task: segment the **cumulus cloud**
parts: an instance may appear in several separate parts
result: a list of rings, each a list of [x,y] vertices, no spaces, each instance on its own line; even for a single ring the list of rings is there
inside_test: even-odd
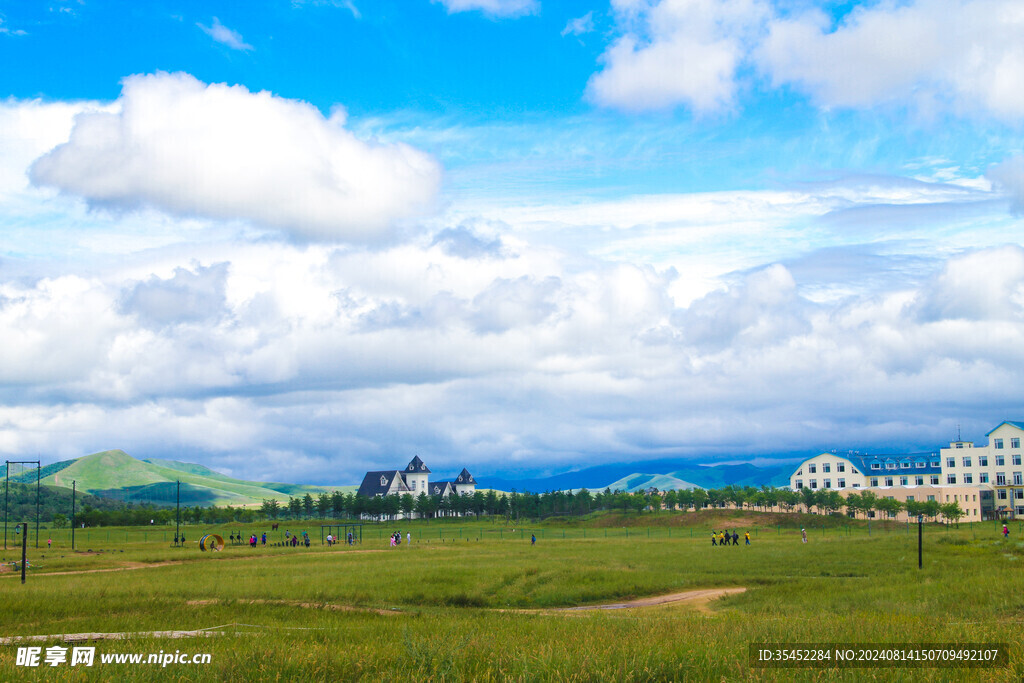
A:
[[[201,23],[196,24],[202,31],[208,35],[216,42],[238,51],[249,51],[254,50],[254,47],[244,41],[240,33],[223,25],[217,17],[213,17],[213,21],[211,26],[207,26]]]
[[[948,263],[943,270],[918,297],[913,308],[922,320],[933,322],[943,320],[961,320],[992,323],[1003,321],[1024,322],[1024,249],[1016,245],[999,248],[982,250]]]
[[[515,17],[539,13],[540,9],[540,4],[538,0],[431,0],[435,2],[439,2],[444,5],[449,13],[454,13],[478,10],[489,16],[496,17]]]
[[[788,84],[806,92],[816,101],[825,106],[869,107],[884,102],[898,102],[925,106],[950,105],[965,111],[979,110],[1013,121],[1024,112],[1024,93],[1018,85],[1024,69],[1024,13],[1015,0],[918,0],[908,3],[884,3],[857,7],[836,25],[816,11],[773,21],[758,57],[761,64],[776,84]]]
[[[818,8],[800,10],[778,0],[615,0],[620,36],[603,54],[604,68],[592,77],[587,90],[596,103],[628,110],[640,110],[686,106],[696,112],[722,111],[735,106],[747,71],[767,78],[773,87],[794,89],[823,107],[871,108],[881,104],[908,106],[927,113],[943,110],[1016,121],[1024,111],[1024,90],[1019,85],[1024,68],[1024,16],[1017,0],[918,0],[861,4],[836,20]]]
[[[669,108],[682,104],[700,114],[731,108],[735,103],[738,88],[737,71],[760,24],[766,19],[767,5],[760,0],[664,0],[654,4],[632,0],[616,0],[613,5],[626,32],[611,45],[602,57],[604,69],[592,77],[588,85],[588,95],[599,104],[629,110]]]
[[[33,182],[85,198],[93,206],[124,210],[148,206],[174,215],[246,220],[257,226],[279,230],[300,239],[371,242],[388,238],[397,222],[431,208],[440,182],[440,167],[431,157],[404,144],[382,144],[361,140],[346,129],[343,112],[325,118],[311,105],[262,92],[254,93],[241,86],[202,83],[188,74],[160,74],[126,78],[116,112],[92,111],[78,114],[69,140],[38,159],[30,169]]]

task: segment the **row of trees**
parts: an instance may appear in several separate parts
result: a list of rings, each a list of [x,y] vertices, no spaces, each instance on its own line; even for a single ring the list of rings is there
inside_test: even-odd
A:
[[[844,510],[849,516],[871,518],[875,513],[891,518],[904,509],[909,515],[958,521],[965,515],[957,503],[940,504],[936,501],[909,501],[905,503],[867,491],[852,491],[845,498],[832,489],[790,491],[784,488],[727,486],[719,489],[700,489],[658,492],[590,491],[586,489],[543,493],[479,491],[472,494],[444,497],[426,494],[377,497],[366,497],[338,491],[290,498],[286,501],[265,500],[258,509],[224,506],[182,507],[180,513],[182,524],[250,523],[267,520],[362,519],[384,520],[415,513],[420,518],[463,516],[493,516],[514,519],[541,519],[553,516],[582,516],[598,510],[617,510],[635,514],[680,510],[728,507],[789,512],[802,508],[807,512],[831,514]],[[129,503],[107,510],[88,502],[77,513],[75,522],[89,526],[165,525],[174,523],[177,510]],[[56,526],[69,523],[68,515],[50,508],[50,517]]]

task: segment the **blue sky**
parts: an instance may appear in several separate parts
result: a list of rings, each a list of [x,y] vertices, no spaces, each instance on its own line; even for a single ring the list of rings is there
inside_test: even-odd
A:
[[[0,452],[54,460],[106,449],[200,462],[240,477],[350,484],[364,471],[402,465],[417,453],[439,473],[469,467],[477,476],[557,472],[587,463],[673,458],[708,461],[817,449],[927,450],[956,436],[979,438],[1002,420],[1019,418],[1024,346],[1024,270],[1020,210],[1024,203],[1024,16],[1013,0],[814,1],[810,0],[304,0],[249,3],[0,2],[0,331],[7,342],[0,370]]]

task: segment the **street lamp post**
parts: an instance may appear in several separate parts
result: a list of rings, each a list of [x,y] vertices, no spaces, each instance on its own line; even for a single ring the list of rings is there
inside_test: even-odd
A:
[[[918,540],[919,570],[923,568],[922,541],[923,515],[918,514]]]

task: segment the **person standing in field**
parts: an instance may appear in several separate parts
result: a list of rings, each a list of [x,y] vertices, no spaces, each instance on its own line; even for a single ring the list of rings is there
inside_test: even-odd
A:
[[[531,545],[535,545],[536,541],[536,537],[535,534],[531,534]]]
[[[1004,539],[1008,539],[1009,533],[1008,524],[1004,523],[1002,532],[1003,534]]]
[[[739,533],[734,530],[733,529],[732,538],[732,545],[738,545]]]
[[[745,545],[751,545],[750,540],[750,536],[749,532],[745,532]]]
[[[807,543],[808,542],[806,530],[803,527],[801,530],[802,537],[802,541],[803,543]]]
[[[409,532],[408,531],[406,535],[406,539],[407,545],[410,544],[411,544],[411,533]]]
[[[711,536],[712,546],[717,546],[717,535],[716,533],[713,529],[711,532]]]
[[[724,532],[720,532],[719,537],[719,543],[720,547],[726,545],[726,537]]]

